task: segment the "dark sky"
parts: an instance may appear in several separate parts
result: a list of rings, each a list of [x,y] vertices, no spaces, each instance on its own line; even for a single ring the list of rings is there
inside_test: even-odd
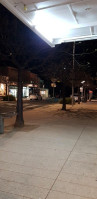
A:
[[[67,57],[71,60],[72,60],[72,49],[73,43],[66,43],[59,45],[58,45],[54,48],[52,48],[41,39],[33,32],[21,22],[0,4],[0,26],[1,24],[0,31],[0,42],[1,42],[0,46],[1,46],[0,52],[2,55],[2,51],[6,56],[11,53],[17,53],[18,45],[19,47],[22,43],[22,60],[21,57],[21,52],[19,58],[17,55],[17,59],[21,59],[21,65],[23,64],[22,61],[26,62],[27,58],[29,61],[29,57],[32,57],[32,59],[27,66],[28,69],[39,74],[40,76],[41,72],[41,68],[40,66],[42,62],[45,62],[45,67],[49,67],[47,63],[46,65],[46,60],[48,56],[50,62],[50,58],[52,63],[52,59],[55,63],[62,61]],[[94,41],[86,41],[79,43],[77,41],[76,45],[75,58],[77,62],[83,66],[83,65],[87,65],[87,62],[90,63],[90,67],[89,65],[87,69],[94,77],[97,72],[97,52],[94,50],[97,49],[97,40],[92,40]],[[10,56],[6,63],[5,58],[0,60],[0,65],[6,65],[11,64],[11,60]],[[17,27],[15,27],[15,21],[17,21],[18,26],[18,30],[17,32]],[[19,52],[20,48],[18,51]]]
[[[30,52],[32,56],[36,54],[39,54],[40,51],[44,53],[48,52],[52,48],[49,46],[40,38],[33,32],[20,21],[12,14],[5,8],[0,4],[0,37],[2,38],[0,38],[2,46],[2,52],[3,50],[5,54],[6,53],[8,48],[7,43],[10,44],[9,47],[11,49],[12,44],[16,45],[16,41],[19,46],[20,44],[21,46],[21,42],[22,43],[25,49],[25,54],[28,54],[30,50]],[[15,23],[17,22],[17,27],[15,27]],[[4,38],[5,37],[7,38]],[[15,39],[16,37],[16,40]]]

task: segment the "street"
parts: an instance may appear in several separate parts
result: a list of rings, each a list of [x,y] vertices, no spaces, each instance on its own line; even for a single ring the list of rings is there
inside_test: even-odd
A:
[[[28,100],[24,100],[23,103],[23,110],[26,111],[24,110],[29,110],[30,108],[30,110],[35,108],[45,106],[43,105],[48,105],[53,103],[53,100],[41,100],[43,101],[33,100],[34,101],[30,100],[32,101]],[[15,112],[16,110],[16,101],[0,101],[0,113],[4,113],[13,112],[11,111]]]

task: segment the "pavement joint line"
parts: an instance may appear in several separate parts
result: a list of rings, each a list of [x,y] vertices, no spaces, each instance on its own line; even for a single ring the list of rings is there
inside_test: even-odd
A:
[[[6,151],[5,152],[13,153],[24,154],[29,154],[26,152],[19,152],[13,151],[2,149],[0,151],[4,151],[2,152]],[[46,147],[47,148],[40,146],[37,148],[44,150],[46,149],[47,151],[48,149],[51,150],[52,148]],[[68,151],[64,149],[59,149],[62,151],[65,153],[65,152],[68,153],[72,150],[68,150]],[[56,148],[55,149],[54,147],[53,149],[54,153]],[[34,150],[32,149],[28,151],[30,151],[30,152]],[[18,145],[20,144],[16,143],[14,143]],[[97,154],[92,154],[96,156]],[[92,155],[91,153],[87,153],[87,154],[91,154]],[[33,147],[36,148],[38,147]],[[35,140],[35,142],[36,142],[36,141]],[[6,144],[7,144],[7,143],[6,142]],[[11,142],[11,144],[12,144],[12,143]],[[82,152],[82,154],[83,154],[83,153]],[[32,156],[32,155],[31,154],[31,156]]]
[[[0,159],[0,162],[8,164],[9,164],[13,165],[11,164],[16,165],[29,168],[34,169],[38,169],[45,170],[58,172],[58,170],[52,169],[48,169],[44,167],[42,168],[38,167],[40,168],[36,167],[38,168],[34,167],[33,168],[30,166],[26,166],[24,165],[11,162],[1,161]]]
[[[49,188],[46,188],[39,186],[29,184],[29,185],[22,182],[18,182],[18,181],[11,180],[4,178],[0,177],[1,180],[9,182],[13,182],[18,184],[22,184],[26,186],[30,186],[37,187],[44,189],[49,190]],[[57,181],[64,182],[71,184],[79,185],[83,187],[97,188],[97,186],[94,186],[94,187],[90,185],[85,185],[77,183],[71,182],[64,180],[59,180]],[[23,175],[29,175],[33,177],[35,175],[25,174]],[[17,172],[12,172],[15,173],[19,173]],[[38,177],[40,176],[36,176],[34,177]],[[46,177],[42,177],[40,178],[44,178]],[[55,192],[56,190],[55,188],[55,190],[53,189]],[[48,179],[47,177],[46,179]],[[49,179],[51,179],[50,177]],[[94,179],[95,179],[95,178],[94,177]],[[54,179],[53,178],[53,180],[54,180]]]
[[[44,177],[32,174],[24,173],[10,170],[5,169],[1,169],[0,167],[0,170],[5,171],[11,172],[14,173],[22,174],[26,176],[32,176],[33,178],[33,176],[41,178],[54,180],[55,178]],[[1,178],[1,177],[0,176],[0,178]],[[6,179],[5,178],[5,180],[6,180]]]
[[[7,193],[11,195],[23,197],[21,198],[26,199],[34,199],[32,197],[28,197],[21,195],[14,194],[9,192],[7,192],[0,190],[0,192]]]
[[[82,176],[82,175],[77,173],[77,174],[65,171],[61,172],[64,173],[69,174],[77,176]],[[96,177],[85,175],[82,177],[91,178],[95,179]]]
[[[1,178],[0,177],[1,180],[12,183],[13,181],[13,183],[23,185],[29,187],[33,187],[40,188],[44,190],[49,190],[49,188],[44,188],[40,186],[32,185],[28,185],[21,182],[18,182],[13,180],[9,180]]]
[[[67,150],[69,151],[63,149],[61,150],[65,151],[69,153],[71,150]],[[53,149],[50,147],[46,147],[46,149]],[[21,145],[21,143],[17,143],[17,145]],[[39,148],[44,148],[41,146],[39,146]],[[52,148],[55,150],[57,148]],[[24,146],[28,146],[30,145],[26,145]],[[6,140],[7,143],[6,144],[9,142],[7,141]],[[37,146],[34,147],[37,148]],[[13,144],[15,143],[10,143]]]
[[[83,187],[96,188],[97,188],[97,186],[94,187],[89,185],[85,185],[77,183],[67,181],[63,180],[59,180],[57,181],[64,182],[71,184],[79,185]],[[55,192],[56,190],[55,188],[55,190],[53,189]]]
[[[4,152],[11,153],[12,154],[16,154],[20,156],[20,155],[24,155],[26,158],[26,156],[29,157],[27,156],[32,157],[40,157],[44,159],[53,159],[52,155],[51,158],[49,155],[48,157],[40,155],[35,155],[31,154],[33,155],[29,155],[26,153],[21,153],[8,151],[2,150],[0,150],[1,153],[1,151]],[[57,156],[56,160],[64,160],[64,158],[58,158]],[[30,161],[32,160],[27,160]]]
[[[97,156],[97,154],[90,153],[82,152],[78,152],[74,151],[74,154],[87,155]]]
[[[70,159],[70,160],[67,161],[73,162],[82,163],[86,164],[87,163],[91,165],[95,165],[96,167],[97,163],[93,163],[87,162],[83,161],[85,162],[81,161],[79,161]]]
[[[33,157],[40,158],[40,157],[44,159],[52,159],[54,158],[52,156],[48,156],[48,158],[46,156],[40,155],[33,155],[29,156],[29,157]],[[4,152],[8,152],[19,155],[24,155],[28,157],[28,156],[28,154],[26,153],[20,153],[7,151],[1,151]],[[57,157],[56,160],[64,160],[64,158],[61,158]],[[27,160],[30,161],[32,160]]]
[[[85,197],[85,199],[87,199],[97,199],[93,197],[93,198],[88,197],[84,196],[77,195],[65,192],[62,191],[52,190],[54,192],[64,193],[68,195],[74,196],[78,196],[83,199],[84,199],[83,197]]]
[[[48,196],[53,187],[57,180],[63,168],[68,160],[76,145],[84,131],[86,127],[86,125],[85,125],[82,130],[75,143],[67,158],[64,163],[56,178],[48,193],[46,197],[44,198],[47,199]]]
[[[32,144],[32,142],[37,143],[52,143],[52,147],[54,143],[58,143],[58,141],[52,141],[54,142],[50,141],[41,141],[30,139],[25,139],[27,138],[21,140],[23,141],[21,142],[26,141],[31,141]],[[17,141],[13,142],[10,142],[10,144],[21,144],[23,143],[18,143],[18,138]],[[62,145],[64,146],[64,143],[59,143],[59,146],[63,146]],[[26,142],[22,145],[28,145],[28,146],[30,145]],[[10,141],[9,139],[8,141]],[[22,132],[21,133],[22,135]],[[1,133],[1,135],[2,135],[2,134]],[[69,152],[70,152],[70,151],[69,150]]]

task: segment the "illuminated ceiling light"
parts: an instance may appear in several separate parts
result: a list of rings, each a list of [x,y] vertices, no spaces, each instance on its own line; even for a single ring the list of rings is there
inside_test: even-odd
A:
[[[97,15],[96,9],[97,5],[97,0],[66,0],[36,0],[0,0],[0,3],[3,5],[16,16],[26,25],[52,47],[53,47],[57,44],[59,44],[65,42],[82,41],[86,40],[97,39],[97,19],[96,21]]]
[[[36,30],[51,42],[52,42],[54,38],[60,38],[61,35],[68,35],[68,34],[70,31],[71,26],[72,25],[68,24],[61,19],[58,18],[50,13],[46,11],[36,11],[35,14],[33,21],[34,22],[32,22],[35,27]]]

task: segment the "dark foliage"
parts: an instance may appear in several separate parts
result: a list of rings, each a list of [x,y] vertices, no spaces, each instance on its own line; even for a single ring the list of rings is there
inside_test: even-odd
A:
[[[9,95],[5,96],[3,96],[3,101],[16,101],[15,97],[12,95],[7,96]]]

